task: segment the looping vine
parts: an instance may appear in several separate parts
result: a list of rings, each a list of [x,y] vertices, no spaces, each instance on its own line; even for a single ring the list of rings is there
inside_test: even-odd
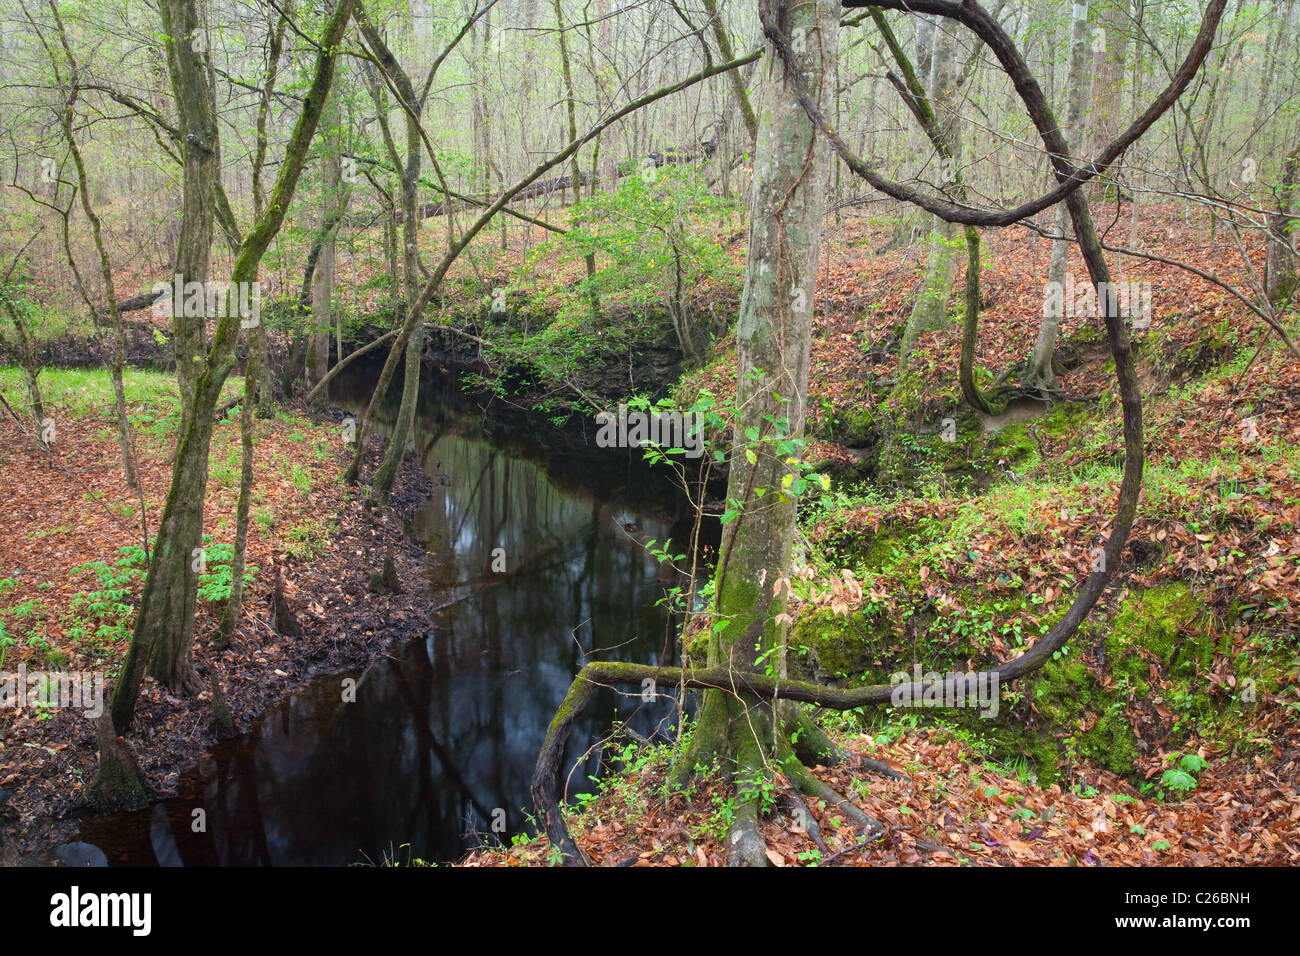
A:
[[[1077,169],[1068,162],[1066,143],[1039,86],[1012,40],[977,3],[945,0],[848,0],[846,7],[873,6],[941,16],[962,23],[987,44],[1011,78],[1050,155],[1059,184],[1053,191],[1011,210],[999,211],[961,207],[883,179],[852,153],[827,122],[810,93],[789,40],[780,26],[788,0],[762,0],[758,8],[764,33],[782,61],[789,87],[811,120],[853,172],[884,194],[916,205],[945,220],[972,226],[1003,226],[1015,223],[1064,200],[1093,284],[1109,283],[1111,277],[1086,199],[1078,187],[1106,169],[1169,108],[1194,77],[1213,40],[1227,0],[1212,0],[1185,60],[1168,87],[1136,121],[1095,159]],[[532,781],[534,802],[552,843],[570,866],[588,863],[569,833],[557,800],[557,782],[565,741],[597,684],[631,685],[648,678],[677,684],[683,688],[719,690],[736,698],[800,701],[839,710],[887,704],[898,687],[882,685],[845,689],[775,679],[747,670],[662,668],[620,663],[590,663],[575,678],[547,731]],[[1115,301],[1103,295],[1099,302],[1114,363],[1122,409],[1125,459],[1112,525],[1099,568],[1090,575],[1059,623],[1016,658],[976,676],[1001,682],[1015,679],[1042,667],[1077,632],[1110,581],[1127,543],[1135,515],[1143,468],[1142,407],[1128,336]],[[904,692],[914,697],[924,692],[921,684],[910,684]]]

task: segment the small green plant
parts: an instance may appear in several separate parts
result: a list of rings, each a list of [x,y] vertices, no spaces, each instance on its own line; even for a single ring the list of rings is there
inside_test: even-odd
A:
[[[133,545],[117,549],[118,559],[111,564],[101,561],[87,562],[70,570],[73,575],[88,572],[95,574],[97,587],[91,590],[74,594],[69,603],[72,619],[68,629],[69,636],[80,642],[92,638],[109,643],[129,636],[133,611],[128,599],[132,585],[145,576],[146,557],[143,547]]]
[[[1073,786],[1073,792],[1078,796],[1086,799],[1095,796],[1099,793],[1098,789],[1086,783],[1086,781],[1081,780]]]
[[[2,621],[0,621],[0,669],[3,668],[5,657],[9,647],[13,646],[16,642],[14,638],[8,635],[7,629]]]
[[[1198,755],[1193,754],[1181,755],[1175,754],[1176,765],[1169,768],[1164,771],[1161,778],[1161,786],[1170,790],[1179,797],[1184,796],[1199,785],[1198,775],[1208,767],[1208,763]]]
[[[253,520],[264,532],[268,532],[274,529],[277,524],[277,520],[274,510],[269,507],[260,507],[255,509],[252,516]]]
[[[233,570],[234,546],[229,544],[206,544],[209,536],[205,535],[205,568],[199,575],[198,598],[206,602],[220,602],[230,600],[234,574]],[[253,583],[255,574],[258,568],[247,564],[242,578],[245,589]]]
[[[287,553],[296,559],[305,560],[312,558],[327,546],[329,530],[325,525],[308,520],[306,520],[289,528],[285,535],[286,540],[285,549]]]

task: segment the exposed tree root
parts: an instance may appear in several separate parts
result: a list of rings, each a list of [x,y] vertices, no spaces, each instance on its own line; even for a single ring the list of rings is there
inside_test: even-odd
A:
[[[797,790],[792,787],[787,787],[782,791],[781,802],[787,807],[793,823],[804,831],[820,852],[825,856],[832,852],[826,842],[820,827],[815,818],[810,811],[806,802]]]
[[[800,792],[807,796],[820,800],[843,813],[848,820],[857,826],[862,828],[870,835],[877,835],[884,829],[881,824],[819,778],[794,757],[782,762],[781,768]]]
[[[980,267],[980,233],[974,226],[967,226],[964,231],[968,254],[968,261],[965,283],[963,337],[959,363],[959,383],[967,404],[988,415],[999,415],[1005,407],[1007,400],[1004,393],[997,390],[987,393],[979,389],[975,359],[981,296],[979,271]]]
[[[787,709],[787,723],[792,726],[793,747],[794,753],[803,764],[810,766],[821,764],[829,766],[842,763],[843,757],[839,750],[806,710],[789,705]]]
[[[885,762],[867,758],[859,758],[856,764],[857,769],[875,772],[892,779],[904,780],[910,779],[908,775],[897,770]]]
[[[767,865],[766,848],[758,829],[773,768],[780,769],[801,793],[825,801],[867,832],[880,833],[880,824],[810,772],[804,764],[829,763],[839,758],[833,745],[805,712],[776,709],[783,732],[772,734],[772,709],[757,704],[769,701],[796,701],[844,710],[889,702],[895,689],[891,684],[847,689],[779,679],[755,672],[734,671],[722,668],[700,669],[665,668],[615,662],[592,662],[581,668],[547,730],[532,782],[533,800],[550,839],[568,865],[587,865],[589,861],[572,840],[559,805],[559,777],[564,748],[576,719],[584,711],[597,685],[642,686],[643,680],[712,692],[702,711],[691,745],[680,755],[670,774],[670,782],[688,780],[702,756],[728,755],[736,797],[733,824],[727,839],[728,865]],[[1054,638],[1048,634],[1034,649],[993,672],[1020,673],[1022,661]],[[873,769],[897,777],[903,776],[889,767],[872,761]],[[951,695],[962,694],[962,686],[954,684]],[[1050,656],[1050,650],[1039,654],[1040,662]]]
[[[735,764],[732,773],[735,795],[734,817],[727,839],[727,866],[768,866],[766,844],[760,832],[759,819],[763,811],[763,801],[770,775],[761,741],[767,736],[761,731],[766,725],[765,715],[757,708],[750,709],[746,700],[738,696],[727,699],[731,716],[729,735],[730,750]]]
[[[133,810],[147,805],[152,795],[152,791],[133,754],[124,739],[117,735],[110,715],[106,711],[96,722],[96,732],[99,744],[100,762],[96,775],[86,794],[86,805],[101,811]]]

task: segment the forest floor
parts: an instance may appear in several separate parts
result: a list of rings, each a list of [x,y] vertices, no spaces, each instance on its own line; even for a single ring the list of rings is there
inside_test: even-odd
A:
[[[824,803],[799,796],[779,772],[775,773],[771,812],[762,818],[761,829],[772,865],[935,866],[1037,865],[1122,866],[1296,865],[1300,858],[1300,809],[1293,790],[1300,765],[1300,728],[1292,722],[1277,733],[1277,756],[1256,766],[1206,771],[1194,795],[1168,804],[1142,796],[1126,779],[1105,771],[1086,771],[1087,782],[1063,789],[1059,784],[1042,787],[1028,773],[1012,774],[966,739],[944,728],[922,727],[902,732],[841,736],[843,764],[813,768],[818,776],[881,824],[866,834]],[[663,785],[670,756],[666,745],[641,749],[637,742],[625,741],[625,766],[593,787],[596,792],[569,821],[571,836],[595,866],[724,866],[731,788],[714,774],[687,791],[668,792]],[[545,837],[519,838],[511,847],[476,851],[462,863],[466,866],[549,866],[557,862]],[[862,768],[863,757],[890,765],[903,780]],[[815,819],[821,843],[807,829],[806,819]]]
[[[427,478],[408,466],[399,477],[390,509],[372,509],[338,481],[348,456],[339,414],[290,409],[254,423],[257,456],[250,518],[244,611],[229,643],[219,650],[211,646],[228,591],[240,467],[238,409],[215,428],[205,515],[206,569],[201,575],[193,659],[204,684],[217,681],[238,732],[267,707],[317,675],[359,669],[388,647],[426,632],[429,613],[428,589],[419,586],[426,551],[403,531],[402,516],[427,494]],[[114,673],[125,657],[143,572],[139,495],[127,492],[122,478],[108,374],[100,370],[48,370],[42,377],[48,411],[56,426],[48,452],[7,414],[0,423],[0,487],[5,488],[0,557],[0,671]],[[77,709],[0,707],[0,848],[7,860],[37,859],[69,829],[65,814],[77,807],[97,768],[98,750],[93,724]],[[209,691],[189,700],[176,697],[151,680],[143,684],[130,746],[159,796],[171,792],[183,770],[222,736]],[[174,376],[130,369],[126,376],[149,534],[157,527],[170,479],[169,445],[178,409]],[[271,600],[277,567],[300,634],[277,633]],[[376,594],[369,585],[386,555],[392,556],[405,593]],[[21,390],[13,369],[0,370],[0,385],[14,395]]]
[[[895,708],[836,717],[847,762],[815,772],[884,825],[867,843],[819,805],[808,804],[829,844],[819,848],[799,826],[780,774],[764,832],[773,864],[1285,864],[1300,863],[1300,729],[1300,364],[1235,298],[1209,282],[1162,263],[1110,256],[1118,280],[1150,284],[1152,326],[1135,332],[1148,459],[1136,525],[1113,585],[1078,636],[1043,671],[1006,689],[999,720]],[[811,553],[794,582],[791,676],[843,683],[882,683],[916,663],[940,673],[993,666],[1017,655],[1063,615],[1109,527],[1123,450],[1111,356],[1093,318],[1069,316],[1062,327],[1059,404],[1021,403],[994,419],[963,410],[956,391],[960,317],[919,339],[905,387],[897,382],[897,337],[925,262],[923,244],[888,250],[893,221],[854,217],[828,229],[812,351],[809,406],[814,457],[841,476],[834,493],[800,512]],[[668,794],[662,784],[671,748],[620,740],[607,749],[609,773],[577,799],[570,829],[592,859],[608,865],[711,865],[721,862],[732,795],[716,777],[706,777],[691,794]],[[985,237],[978,368],[1000,372],[1034,346],[1050,244],[1027,231],[1002,230]],[[1255,249],[1248,267],[1228,236],[1215,239],[1172,207],[1144,208],[1138,230],[1123,215],[1108,239],[1193,264],[1247,290],[1264,257]],[[735,348],[724,339],[709,367],[684,378],[675,395],[686,405],[705,388],[724,403],[734,391]],[[546,865],[556,861],[545,839],[519,839],[514,847],[473,854],[467,865]],[[886,760],[908,774],[899,781],[854,768],[860,756]],[[959,426],[956,442],[940,441],[940,423],[950,415]],[[1292,311],[1283,318],[1293,338],[1300,328]],[[1087,279],[1076,253],[1070,271]]]
[[[999,720],[896,711],[829,718],[849,760],[816,771],[885,826],[867,843],[818,805],[807,805],[827,842],[817,847],[779,783],[764,827],[774,864],[1295,864],[1300,858],[1296,777],[1300,756],[1300,365],[1226,292],[1165,264],[1128,260],[1119,277],[1152,283],[1152,327],[1136,336],[1149,458],[1137,522],[1115,584],[1066,653],[1008,694]],[[855,214],[828,226],[812,351],[810,414],[814,456],[839,477],[835,490],[800,514],[811,554],[794,583],[794,662],[810,679],[877,683],[917,661],[938,670],[986,666],[1014,657],[1062,615],[1108,529],[1123,446],[1109,354],[1092,320],[1068,317],[1062,330],[1061,403],[1012,409],[994,421],[962,411],[955,386],[959,321],[920,338],[905,389],[896,383],[896,339],[925,261],[923,243],[888,248],[893,221]],[[406,542],[398,515],[370,513],[336,481],[345,449],[337,420],[292,409],[257,425],[259,450],[249,554],[255,571],[239,632],[225,651],[209,651],[221,603],[200,600],[195,657],[202,676],[218,675],[238,727],[313,674],[345,670],[425,625],[420,594],[368,595],[369,578],[390,550],[405,581],[418,574],[419,548]],[[0,668],[112,668],[125,655],[139,574],[139,502],[122,488],[106,375],[50,369],[43,377],[57,430],[51,458],[10,420],[0,422],[0,487],[6,488],[0,561]],[[718,864],[732,795],[715,774],[683,794],[662,791],[668,749],[620,741],[611,769],[576,806],[571,826],[579,846],[605,865]],[[0,824],[30,853],[49,838],[30,824],[70,809],[95,770],[94,733],[80,715],[1,711]],[[978,367],[998,373],[1033,347],[1050,244],[1026,230],[986,235]],[[164,793],[185,764],[217,739],[210,700],[179,701],[146,681],[138,756]],[[170,475],[166,447],[176,427],[174,385],[165,375],[128,372],[150,529],[155,527]],[[1213,240],[1170,208],[1145,208],[1137,231],[1122,217],[1110,237],[1200,265],[1244,287],[1248,270],[1228,238]],[[206,527],[215,545],[231,541],[238,484],[238,426],[221,423],[214,440]],[[527,249],[485,250],[455,276],[471,298],[512,279]],[[735,344],[724,337],[709,364],[676,386],[685,402],[706,387],[722,400],[734,389]],[[466,865],[550,864],[554,858],[544,838],[520,839],[514,848],[471,854]],[[275,635],[267,603],[276,565],[304,631],[296,641]],[[530,294],[563,296],[581,265],[574,263],[529,272]],[[735,266],[743,263],[744,235],[726,223],[718,228]],[[735,282],[705,290],[722,312],[735,306]],[[896,780],[859,767],[860,756],[888,762],[907,776]],[[11,396],[21,392],[14,370],[0,370],[0,383]],[[959,423],[957,442],[938,438],[945,415]],[[220,595],[220,561],[209,561],[213,595]],[[419,500],[417,481],[398,500]]]

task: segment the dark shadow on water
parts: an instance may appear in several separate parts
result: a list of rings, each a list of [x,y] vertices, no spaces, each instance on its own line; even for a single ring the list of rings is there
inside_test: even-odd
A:
[[[100,846],[114,865],[340,865],[398,859],[454,860],[476,845],[531,831],[529,781],[545,728],[578,668],[590,657],[670,664],[673,648],[658,563],[642,549],[644,540],[669,538],[670,518],[639,513],[637,501],[611,501],[595,488],[550,475],[553,463],[534,464],[435,405],[424,410],[414,443],[417,457],[434,482],[433,494],[414,519],[413,530],[432,550],[427,584],[438,603],[454,602],[432,621],[426,638],[394,651],[361,673],[321,678],[271,708],[240,738],[217,745],[178,785],[178,795],[137,813],[93,817],[83,821],[79,839]],[[573,763],[620,719],[645,735],[671,724],[673,705],[602,691],[574,733],[568,760]],[[591,752],[570,779],[570,794],[592,789],[587,777],[599,768],[599,750]],[[346,702],[346,677],[355,680],[355,702]]]

